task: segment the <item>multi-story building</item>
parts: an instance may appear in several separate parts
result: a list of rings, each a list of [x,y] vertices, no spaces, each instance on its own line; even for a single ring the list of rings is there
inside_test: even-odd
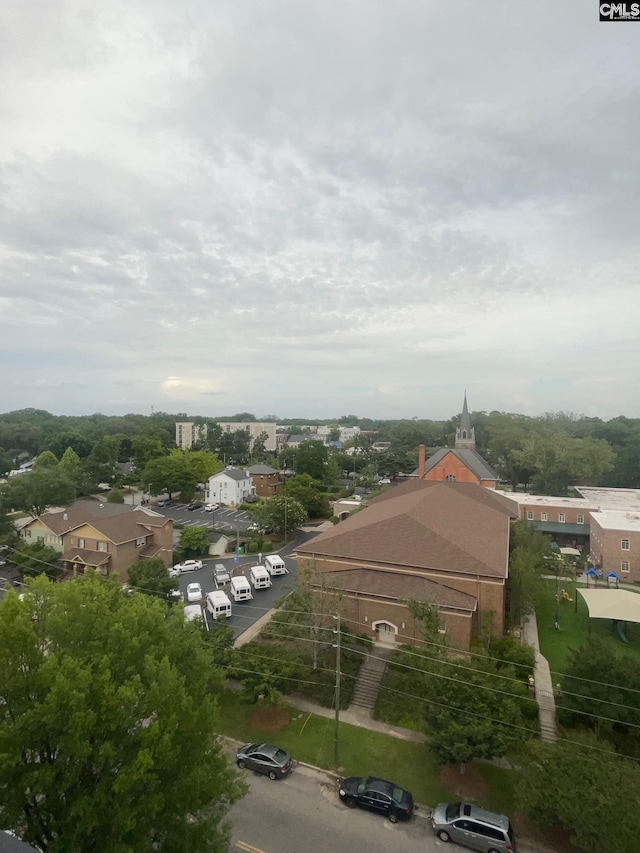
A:
[[[255,441],[263,434],[266,434],[265,449],[271,452],[275,452],[277,448],[276,439],[276,434],[277,424],[274,422],[218,422],[218,426],[225,432],[230,433],[242,430],[248,432],[250,441],[249,449],[251,450]]]
[[[197,424],[193,422],[176,422],[176,436],[175,441],[178,448],[184,450],[188,450],[195,444],[200,441],[204,441],[207,436],[207,424]]]

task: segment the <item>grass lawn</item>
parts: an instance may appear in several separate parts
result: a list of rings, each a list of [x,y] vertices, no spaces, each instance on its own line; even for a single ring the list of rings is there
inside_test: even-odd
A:
[[[587,606],[581,596],[575,592],[575,584],[559,582],[560,589],[566,589],[573,601],[562,600],[558,606],[560,630],[555,630],[554,623],[556,604],[556,580],[545,581],[546,589],[544,600],[536,609],[536,615],[540,648],[541,652],[549,662],[553,679],[565,671],[570,651],[585,644],[589,637],[589,623]],[[626,645],[612,629],[611,620],[591,619],[591,636],[599,638],[610,646],[612,655],[629,657],[640,664],[640,623],[627,623],[625,632],[629,641]]]
[[[339,775],[378,775],[392,780],[412,791],[417,802],[434,807],[438,802],[455,800],[455,793],[441,778],[441,769],[425,745],[408,742],[356,726],[339,723],[339,756],[341,765]],[[286,712],[277,731],[269,731],[255,725],[251,719],[258,706],[242,703],[237,692],[226,690],[221,697],[218,730],[221,734],[244,742],[273,741],[291,753],[294,758],[328,770],[334,771],[334,719],[305,714],[284,705]],[[473,765],[486,784],[487,790],[483,800],[484,806],[509,812],[513,810],[513,783],[512,772],[489,765]],[[455,779],[457,772],[452,775],[454,784],[465,781]]]

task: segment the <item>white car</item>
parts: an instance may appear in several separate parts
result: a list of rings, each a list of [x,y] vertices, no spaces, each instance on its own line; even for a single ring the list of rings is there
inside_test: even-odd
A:
[[[200,584],[196,582],[188,584],[186,592],[186,597],[188,602],[197,602],[201,601],[203,597],[202,588]]]
[[[203,564],[201,560],[186,560],[173,566],[173,568],[169,570],[169,576],[174,577],[185,572],[195,571],[203,568]]]
[[[390,485],[392,481],[388,478],[382,478],[378,480],[377,485]]]
[[[205,511],[210,512],[218,510],[221,506],[217,503],[208,503],[204,506]]]

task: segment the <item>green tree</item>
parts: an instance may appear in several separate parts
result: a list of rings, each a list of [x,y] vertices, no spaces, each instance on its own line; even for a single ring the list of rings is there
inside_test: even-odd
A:
[[[125,499],[122,489],[114,488],[108,493],[107,498],[107,503],[125,504]]]
[[[142,472],[151,460],[165,456],[167,452],[160,438],[155,435],[141,434],[134,437],[131,442],[134,459],[134,463],[137,469]]]
[[[491,659],[486,658],[470,663],[461,663],[453,659],[434,662],[425,677],[425,719],[430,748],[442,763],[463,765],[475,759],[491,759],[502,757],[524,739],[525,718],[522,713],[521,702],[526,701],[524,685],[512,681],[514,674],[510,667],[499,668]]]
[[[223,465],[218,458],[216,454],[209,451],[202,450],[192,451],[186,451],[172,450],[169,455],[184,454],[188,467],[191,471],[197,483],[205,483],[213,475],[223,470]]]
[[[549,540],[532,524],[526,521],[519,521],[512,524],[510,542],[509,575],[507,581],[507,622],[510,627],[516,627],[522,624],[526,616],[533,611],[535,603],[541,599],[543,585],[542,575],[549,571],[550,565],[548,561],[553,559]]]
[[[5,477],[9,472],[12,468],[13,465],[11,457],[6,451],[0,448],[0,477]]]
[[[308,474],[297,474],[287,481],[282,491],[283,494],[293,498],[301,504],[306,511],[308,517],[317,518],[326,518],[331,516],[331,509],[326,494],[320,491],[318,483],[313,477]]]
[[[142,559],[130,567],[128,571],[128,583],[131,588],[144,594],[159,598],[170,603],[175,599],[174,593],[179,590],[179,584],[177,579],[169,577],[167,568],[161,558],[154,558]]]
[[[58,467],[59,461],[57,457],[50,451],[46,450],[39,454],[34,463],[33,471],[48,472],[54,471]]]
[[[74,484],[77,490],[81,483],[83,475],[82,463],[79,456],[72,447],[68,446],[61,457],[58,469],[64,476]]]
[[[187,526],[182,529],[178,549],[180,556],[185,558],[196,557],[208,553],[209,543],[209,535],[206,529],[198,527]]]
[[[266,443],[268,439],[268,433],[263,430],[255,439],[251,451],[251,458],[258,462],[264,462],[267,456]]]
[[[19,827],[24,838],[48,853],[84,853],[101,850],[144,852],[157,849],[188,853],[221,853],[228,849],[228,830],[223,819],[228,806],[243,793],[242,783],[229,765],[215,731],[216,695],[221,690],[221,676],[199,634],[179,618],[166,619],[166,605],[143,595],[125,596],[120,585],[92,576],[58,585],[41,578],[32,581],[23,600],[11,593],[0,602],[0,820],[2,825]]]
[[[144,471],[144,482],[150,484],[151,491],[157,493],[167,491],[171,497],[173,492],[180,492],[183,499],[189,497],[195,489],[197,480],[187,461],[186,455],[179,451],[169,455],[152,459],[147,465]]]
[[[591,637],[584,645],[571,651],[561,683],[560,717],[562,722],[576,727],[592,729],[597,736],[604,735],[611,740],[619,751],[634,757],[640,757],[640,711],[636,697],[640,692],[640,665],[633,659],[612,654],[610,646],[597,637]]]
[[[62,574],[61,553],[41,543],[26,543],[22,539],[10,553],[7,558],[9,562],[17,567],[26,576],[36,576],[42,574],[55,578]]]
[[[9,508],[30,513],[36,516],[42,514],[48,506],[65,506],[74,499],[75,491],[73,483],[57,470],[52,472],[34,471],[11,479],[1,487],[5,496],[4,503]]]
[[[285,535],[304,524],[308,517],[306,510],[297,500],[285,494],[282,493],[270,499],[268,503],[269,511],[270,524],[275,531],[284,532]]]
[[[522,766],[516,793],[519,804],[525,809],[532,820],[542,826],[548,826],[558,822],[572,833],[571,841],[584,853],[600,853],[605,850],[615,853],[633,853],[637,850],[640,833],[640,810],[630,806],[628,798],[610,795],[612,791],[637,791],[640,787],[640,765],[615,753],[609,744],[590,733],[572,733],[570,740],[551,744],[531,741],[527,760],[518,761]]]
[[[342,470],[335,456],[333,454],[328,458],[324,473],[324,483],[330,486],[337,485],[342,476]]]
[[[305,441],[298,447],[296,455],[296,474],[308,474],[315,479],[322,482],[324,480],[325,472],[329,454],[328,449],[321,441],[313,440]]]

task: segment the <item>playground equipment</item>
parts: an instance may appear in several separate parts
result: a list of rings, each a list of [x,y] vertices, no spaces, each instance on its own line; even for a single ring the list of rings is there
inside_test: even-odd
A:
[[[622,621],[613,619],[612,622],[612,628],[617,631],[618,634],[623,643],[628,644],[628,639],[625,632],[626,623]]]
[[[618,589],[620,580],[619,576],[613,571],[611,571],[606,574],[605,578],[607,583],[607,587],[610,588]]]
[[[598,579],[600,577],[600,573],[592,566],[590,566],[585,573],[584,572],[587,582],[587,589],[596,588]]]
[[[573,602],[573,598],[569,594],[567,590],[563,588],[559,590],[557,597],[558,602],[564,601]]]

